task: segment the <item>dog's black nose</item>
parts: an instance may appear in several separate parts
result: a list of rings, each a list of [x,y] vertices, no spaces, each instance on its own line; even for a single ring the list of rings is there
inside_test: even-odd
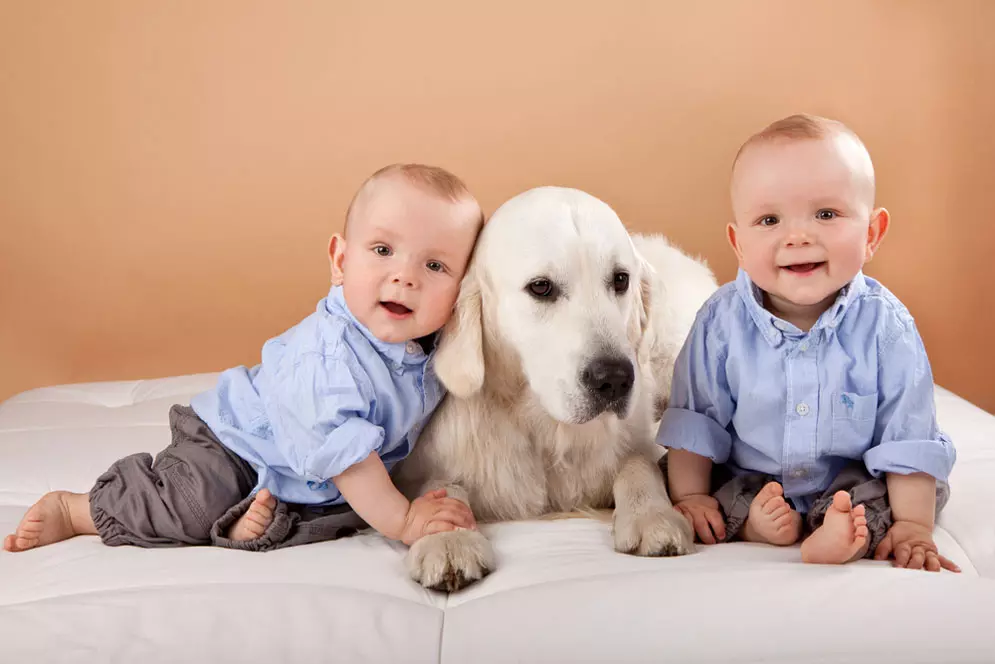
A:
[[[634,380],[634,368],[631,362],[625,358],[598,358],[593,361],[582,371],[581,380],[585,387],[602,402],[607,404],[628,396],[631,391]]]

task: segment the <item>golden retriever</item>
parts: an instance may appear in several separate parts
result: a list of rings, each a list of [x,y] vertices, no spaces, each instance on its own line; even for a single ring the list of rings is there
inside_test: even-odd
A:
[[[672,507],[656,459],[661,455],[654,443],[657,422],[669,392],[673,362],[700,306],[717,287],[710,269],[656,237],[630,236],[614,211],[598,198],[574,189],[542,187],[515,196],[496,210],[482,232],[461,290],[455,314],[443,332],[434,367],[449,393],[421,434],[411,455],[395,471],[395,482],[410,496],[441,487],[470,506],[479,521],[531,519],[548,514],[614,508],[612,521],[615,550],[645,556],[682,555],[693,551],[693,534],[686,520]],[[407,564],[412,577],[426,587],[454,591],[484,576],[495,566],[491,544],[480,531],[461,530],[423,537],[409,549]]]

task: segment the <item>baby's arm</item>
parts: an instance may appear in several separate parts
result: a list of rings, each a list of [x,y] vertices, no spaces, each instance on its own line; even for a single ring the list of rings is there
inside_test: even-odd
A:
[[[892,512],[893,524],[875,552],[875,559],[884,560],[893,555],[897,566],[912,569],[925,569],[929,571],[940,571],[941,567],[958,573],[961,569],[953,562],[939,554],[932,537],[936,506],[936,479],[925,473],[919,472],[906,475],[891,473],[886,473],[889,501]]]
[[[474,526],[473,515],[464,503],[434,491],[410,502],[395,488],[379,455],[386,433],[373,419],[372,414],[376,394],[371,380],[345,346],[340,344],[327,354],[307,353],[285,359],[273,373],[273,398],[267,409],[275,436],[275,444],[287,459],[289,467],[302,479],[326,489],[329,478],[348,503],[368,524],[387,537],[410,544],[424,534]]]
[[[936,479],[925,473],[920,472],[907,475],[903,475],[895,473],[886,473],[886,479],[890,503],[894,521],[909,521],[920,525],[932,531],[935,519],[936,493]]]
[[[937,478],[946,480],[956,457],[952,442],[939,430],[935,416],[933,378],[924,346],[912,319],[903,309],[894,313],[893,329],[879,351],[878,406],[873,445],[864,455],[864,463],[873,475],[885,474],[893,524],[875,551],[875,559],[883,560],[893,556],[897,566],[915,569],[960,571],[956,565],[938,553],[932,534],[935,519]]]
[[[668,479],[672,500],[679,501],[691,495],[710,495],[710,477],[712,466],[712,459],[683,449],[671,449],[668,453]]]
[[[700,540],[706,544],[713,544],[724,539],[726,534],[724,522],[717,500],[710,495],[710,478],[713,461],[709,458],[683,449],[670,449],[668,453],[668,480],[671,497],[674,507],[684,515],[691,523]]]
[[[709,301],[698,313],[694,324],[675,362],[669,405],[663,416],[656,441],[668,449],[668,487],[674,507],[690,521],[700,541],[708,545],[724,540],[726,535],[725,525],[717,500],[710,496],[710,479],[713,461],[723,463],[729,457],[732,441],[727,429],[734,407],[725,373],[727,346],[724,340],[715,336],[714,331],[722,329],[721,325],[713,324],[714,302]]]
[[[368,524],[386,537],[410,545],[425,535],[462,528],[475,528],[475,522],[469,507],[461,501],[445,497],[445,490],[433,491],[410,502],[396,489],[381,459],[376,453],[372,453],[364,460],[348,468],[332,479],[336,486],[353,510]]]

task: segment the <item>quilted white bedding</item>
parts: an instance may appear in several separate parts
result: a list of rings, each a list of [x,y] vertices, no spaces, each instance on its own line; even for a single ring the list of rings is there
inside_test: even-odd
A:
[[[20,554],[0,553],[0,662],[256,662],[307,661],[376,662],[874,662],[995,662],[995,417],[940,388],[936,401],[941,424],[958,449],[950,502],[938,522],[937,541],[944,553],[963,567],[962,575],[905,571],[868,560],[844,567],[802,566],[797,548],[780,549],[743,543],[700,548],[695,555],[670,559],[641,559],[612,552],[609,525],[585,520],[484,525],[497,550],[498,569],[481,583],[451,596],[424,590],[405,576],[404,547],[372,535],[260,554],[207,548],[149,549],[104,547],[96,537],[84,537]],[[156,452],[168,443],[167,408],[214,384],[214,374],[145,381],[58,386],[22,393],[0,405],[0,534],[12,531],[26,507],[50,489],[86,490],[114,459],[138,451]]]

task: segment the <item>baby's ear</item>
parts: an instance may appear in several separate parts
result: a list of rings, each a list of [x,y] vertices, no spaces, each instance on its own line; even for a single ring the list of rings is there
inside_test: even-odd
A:
[[[341,234],[335,234],[330,238],[328,249],[331,273],[331,284],[337,286],[343,284],[344,273],[343,268],[346,245],[346,240]]]
[[[890,223],[890,213],[884,208],[877,208],[872,212],[868,229],[867,243],[865,249],[865,263],[871,260],[876,252],[887,233]]]
[[[442,331],[438,349],[434,357],[435,372],[444,386],[457,397],[466,398],[480,390],[484,380],[484,364],[482,340],[482,293],[476,269],[472,263],[462,281],[454,314]]]

